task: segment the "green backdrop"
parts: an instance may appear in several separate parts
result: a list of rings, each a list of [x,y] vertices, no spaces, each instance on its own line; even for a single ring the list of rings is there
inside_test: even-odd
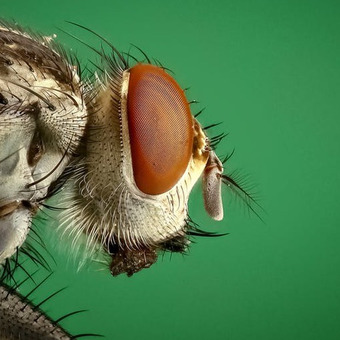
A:
[[[86,313],[67,320],[62,324],[74,333],[93,332],[105,335],[107,339],[228,339],[232,340],[267,339],[340,339],[340,333],[340,223],[339,195],[340,53],[340,3],[336,1],[264,1],[183,1],[123,1],[64,1],[1,1],[1,16],[48,34],[57,33],[59,41],[74,49],[85,64],[93,55],[89,50],[58,30],[57,26],[77,35],[94,46],[100,46],[100,42],[89,34],[65,23],[69,20],[88,26],[104,36],[122,50],[127,50],[132,42],[174,71],[176,78],[183,87],[191,87],[188,96],[201,102],[194,109],[206,108],[200,119],[203,125],[224,121],[212,133],[231,132],[218,148],[220,156],[235,149],[235,154],[227,164],[227,172],[236,169],[249,175],[266,213],[262,215],[266,224],[247,212],[246,208],[225,194],[225,220],[215,223],[207,217],[202,207],[200,187],[196,187],[190,201],[190,215],[208,231],[230,232],[230,236],[214,239],[196,238],[188,256],[176,255],[162,257],[155,266],[132,277],[111,278],[107,271],[87,267],[77,273],[77,267],[60,248],[56,236],[48,231],[44,237],[58,265],[51,264],[55,273],[34,295],[35,301],[64,286],[68,288],[43,306],[54,318],[77,309],[89,309]],[[56,222],[47,221],[42,227],[43,231],[55,228]],[[28,282],[21,288],[24,293],[31,288]],[[37,275],[42,277],[47,274],[40,271]]]

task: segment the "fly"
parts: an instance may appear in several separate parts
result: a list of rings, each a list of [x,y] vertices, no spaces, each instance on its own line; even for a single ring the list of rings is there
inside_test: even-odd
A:
[[[212,235],[199,229],[188,216],[188,202],[191,190],[201,177],[205,211],[215,220],[223,220],[222,185],[243,199],[250,208],[254,200],[231,176],[224,173],[224,164],[227,159],[221,161],[216,153],[216,145],[225,135],[208,138],[207,131],[193,114],[185,92],[160,62],[152,62],[144,52],[142,60],[121,52],[106,40],[91,30],[80,25],[75,25],[100,38],[109,47],[110,53],[92,48],[100,57],[101,63],[89,79],[82,79],[80,64],[74,56],[66,54],[52,39],[29,34],[19,27],[1,23],[0,31],[0,263],[12,256],[25,240],[36,212],[44,205],[45,200],[62,190],[59,200],[61,206],[69,207],[60,213],[61,225],[73,240],[73,245],[85,235],[86,243],[85,256],[90,257],[101,251],[109,255],[108,266],[113,276],[125,273],[129,276],[152,265],[162,251],[185,252],[189,246],[191,235]]]

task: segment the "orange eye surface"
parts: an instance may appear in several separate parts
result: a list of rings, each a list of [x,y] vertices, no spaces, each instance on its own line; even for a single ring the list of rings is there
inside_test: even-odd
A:
[[[154,195],[161,194],[171,189],[178,181],[186,170],[192,153],[193,141],[193,121],[188,103],[184,93],[176,81],[161,68],[153,65],[145,64],[138,64],[130,69],[130,76],[127,103],[128,120],[131,150],[134,178],[137,186],[143,193]]]

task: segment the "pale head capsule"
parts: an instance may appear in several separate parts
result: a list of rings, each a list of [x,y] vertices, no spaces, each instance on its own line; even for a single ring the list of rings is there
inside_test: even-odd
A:
[[[89,113],[85,159],[76,181],[79,188],[71,197],[72,207],[65,211],[64,224],[72,234],[79,235],[84,231],[88,236],[88,244],[96,245],[99,241],[112,256],[111,271],[114,276],[126,271],[129,275],[143,268],[150,266],[156,259],[158,250],[184,251],[189,243],[187,235],[190,229],[187,208],[190,191],[203,172],[206,211],[214,218],[220,220],[223,216],[220,185],[221,181],[222,165],[210,146],[209,141],[200,125],[191,113],[189,104],[184,92],[173,78],[162,67],[141,63],[128,67],[124,59],[120,56],[122,62],[110,59],[110,71],[98,83],[98,95],[95,100],[88,100],[87,105]]]

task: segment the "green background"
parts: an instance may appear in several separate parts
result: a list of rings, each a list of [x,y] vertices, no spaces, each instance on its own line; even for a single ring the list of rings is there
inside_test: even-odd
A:
[[[133,277],[112,278],[103,266],[99,270],[90,268],[77,272],[77,267],[60,248],[56,234],[48,233],[45,239],[58,265],[52,265],[55,273],[33,296],[36,302],[64,285],[68,288],[43,306],[54,318],[76,309],[89,309],[87,313],[66,320],[63,324],[73,333],[92,332],[103,334],[109,339],[340,339],[340,250],[339,168],[340,80],[340,3],[336,1],[147,1],[63,1],[1,1],[1,15],[47,34],[57,33],[59,41],[75,50],[84,63],[94,54],[55,28],[60,27],[99,47],[101,42],[89,34],[65,23],[67,19],[88,26],[104,36],[122,50],[128,50],[130,42],[135,44],[173,70],[182,87],[191,87],[187,97],[201,101],[193,109],[207,108],[200,120],[203,125],[224,121],[212,133],[231,132],[218,148],[219,155],[225,155],[235,147],[236,153],[227,164],[226,172],[236,169],[249,176],[266,214],[262,214],[264,224],[225,193],[225,218],[223,222],[213,222],[204,213],[199,184],[195,189],[190,201],[190,215],[207,230],[229,232],[230,236],[214,239],[197,238],[188,255],[161,256],[157,264]],[[54,228],[53,222],[46,222],[42,229]],[[30,284],[26,283],[21,289],[28,292]],[[41,270],[37,275],[47,275]]]

